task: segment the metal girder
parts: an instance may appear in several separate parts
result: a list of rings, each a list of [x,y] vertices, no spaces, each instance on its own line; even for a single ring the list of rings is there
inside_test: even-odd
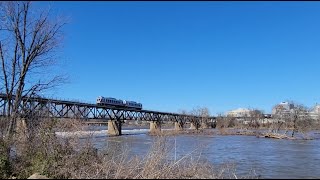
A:
[[[22,100],[20,106],[20,114],[30,115],[39,114],[39,116],[43,116],[44,113],[47,117],[60,118],[70,118],[87,119],[118,120],[134,120],[157,121],[169,121],[180,122],[184,123],[188,121],[191,122],[197,122],[201,120],[201,118],[195,116],[178,114],[144,110],[130,109],[92,104],[77,102],[59,100],[43,98],[33,98],[29,97]],[[7,96],[3,94],[0,94],[0,116],[6,116],[6,110],[8,102]],[[209,119],[214,119],[214,117],[210,117]]]

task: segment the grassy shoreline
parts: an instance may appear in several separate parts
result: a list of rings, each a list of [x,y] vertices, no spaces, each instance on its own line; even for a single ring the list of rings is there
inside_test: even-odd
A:
[[[5,153],[1,153],[0,162],[0,169],[1,173],[0,178],[13,178],[24,179],[29,177],[35,173],[54,179],[117,179],[195,179],[204,178],[202,179],[258,178],[254,171],[250,171],[244,176],[240,176],[236,173],[234,164],[226,163],[220,165],[216,165],[209,162],[205,157],[201,155],[201,148],[192,150],[188,154],[183,154],[178,158],[174,158],[170,155],[173,149],[172,143],[170,144],[165,135],[158,135],[154,140],[151,147],[144,156],[136,156],[129,155],[130,148],[122,148],[118,146],[108,146],[104,149],[99,151],[92,145],[90,137],[84,140],[76,136],[72,137],[58,138],[55,134],[55,129],[61,129],[67,131],[77,131],[83,129],[82,125],[77,122],[65,122],[69,124],[58,124],[52,121],[43,121],[31,136],[21,135],[27,138],[16,137],[13,150],[9,158]],[[0,142],[0,151],[6,150],[7,148],[5,143]]]
[[[0,160],[0,166],[1,178],[27,178],[34,173],[38,173],[50,178],[58,179],[81,178],[89,179],[96,178],[104,179],[105,178],[118,179],[122,178],[139,179],[178,179],[201,178],[207,179],[240,178],[260,178],[253,172],[248,172],[247,175],[241,177],[236,174],[234,165],[226,163],[218,166],[211,163],[197,151],[192,151],[192,153],[182,155],[179,159],[173,159],[169,156],[173,146],[166,141],[167,136],[183,135],[190,135],[194,136],[203,135],[242,135],[255,136],[259,137],[261,131],[269,132],[268,128],[247,129],[231,128],[203,129],[193,130],[186,128],[182,131],[168,130],[161,131],[159,134],[149,134],[157,137],[152,146],[145,156],[128,156],[130,149],[125,150],[118,147],[108,147],[100,152],[92,145],[89,137],[84,146],[79,144],[80,137],[65,137],[62,140],[55,135],[55,130],[58,129],[69,132],[80,131],[84,129],[83,125],[77,121],[67,121],[63,123],[55,121],[43,121],[31,136],[21,135],[29,138],[21,138],[17,137],[14,146],[15,151],[13,156],[5,157],[6,144],[0,141],[0,149],[1,153]],[[130,127],[140,128],[144,126],[131,126]],[[162,126],[162,128],[167,127],[171,126]]]

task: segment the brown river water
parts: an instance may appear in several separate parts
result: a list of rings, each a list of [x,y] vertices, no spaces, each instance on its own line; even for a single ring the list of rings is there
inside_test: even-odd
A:
[[[189,135],[187,134],[175,136],[168,136],[168,142],[172,144],[173,148],[172,156],[178,158],[200,148],[202,157],[217,165],[225,163],[231,163],[236,165],[236,172],[239,176],[247,174],[250,170],[254,170],[255,174],[262,178],[290,178],[294,179],[303,178],[320,178],[320,136],[319,132],[311,132],[315,140],[293,140],[262,138],[258,138],[255,136],[248,136],[230,135],[226,136],[218,135]],[[114,137],[108,137],[106,134],[107,131],[105,126],[91,126],[89,132],[93,132],[92,141],[93,145],[99,150],[112,146],[120,146],[124,148],[129,148],[131,154],[145,156],[156,137],[147,134],[148,129],[144,129],[124,128],[122,136]],[[81,138],[85,139],[86,135]]]

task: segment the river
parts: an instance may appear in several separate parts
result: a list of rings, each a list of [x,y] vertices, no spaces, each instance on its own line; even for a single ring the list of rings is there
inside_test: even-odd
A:
[[[231,135],[227,136],[215,135],[186,135],[168,136],[168,141],[174,148],[174,156],[178,158],[195,150],[201,150],[201,155],[214,164],[232,163],[236,165],[236,172],[239,176],[247,174],[250,170],[254,170],[256,174],[263,178],[290,178],[294,179],[303,178],[320,178],[320,138],[313,140],[291,140],[264,138],[258,138],[254,136],[247,136]],[[109,146],[120,145],[126,148],[130,148],[130,153],[143,156],[147,153],[152,143],[156,137],[147,135],[148,129],[136,129],[132,128],[123,130],[123,136],[113,137],[108,137],[106,127],[104,126],[94,126],[85,132],[89,133],[89,131],[92,135],[93,144],[96,148],[101,150]],[[81,137],[85,139],[88,134],[84,133]],[[66,136],[66,134],[60,133],[61,136]],[[314,135],[320,136],[318,133]]]

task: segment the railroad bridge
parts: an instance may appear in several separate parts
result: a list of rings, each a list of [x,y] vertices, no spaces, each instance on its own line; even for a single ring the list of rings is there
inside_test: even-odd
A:
[[[150,132],[161,131],[161,124],[166,121],[170,121],[175,122],[175,130],[183,130],[184,126],[188,121],[191,125],[190,129],[197,129],[201,127],[206,128],[209,122],[214,122],[216,117],[202,117],[182,114],[145,110],[141,110],[102,105],[72,101],[54,99],[39,97],[23,97],[19,107],[19,114],[22,119],[35,117],[56,118],[66,118],[79,119],[85,122],[89,122],[93,120],[100,120],[104,122],[108,122],[108,134],[113,135],[121,135],[122,124],[124,120],[135,120],[150,121]],[[13,100],[13,98],[9,99],[7,98],[6,94],[0,94],[0,116],[7,116],[8,102]]]

